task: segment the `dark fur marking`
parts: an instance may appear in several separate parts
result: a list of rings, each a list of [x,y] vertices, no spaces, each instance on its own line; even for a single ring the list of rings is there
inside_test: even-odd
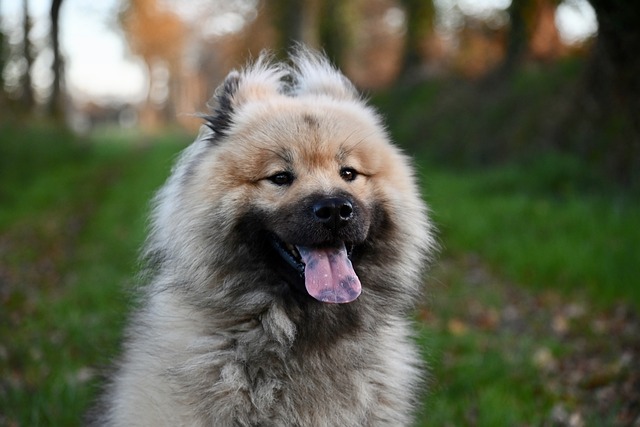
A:
[[[272,229],[268,224],[274,214],[250,207],[236,222],[233,231],[223,236],[213,231],[219,229],[216,223],[225,219],[212,217],[207,229],[212,231],[209,237],[211,247],[225,247],[225,251],[212,250],[208,264],[224,278],[224,296],[217,292],[218,299],[211,299],[206,288],[198,292],[194,289],[184,292],[190,303],[203,310],[210,310],[211,316],[233,319],[257,319],[275,301],[280,300],[290,319],[296,326],[296,338],[292,350],[302,358],[330,348],[341,340],[363,333],[370,333],[377,328],[381,313],[397,313],[408,296],[402,286],[398,286],[398,278],[390,274],[380,274],[386,270],[385,265],[379,265],[380,259],[393,262],[401,256],[397,249],[401,244],[388,239],[393,235],[395,227],[391,218],[381,204],[371,209],[371,223],[369,235],[366,241],[355,246],[352,259],[365,291],[356,301],[346,304],[324,304],[306,294],[303,281],[273,248],[269,240]],[[158,270],[164,260],[162,254],[153,254],[152,264]],[[280,212],[284,219],[296,209],[292,212]],[[212,286],[220,286],[219,280],[214,279]],[[179,287],[187,287],[189,283],[182,283]],[[298,206],[310,203],[298,202]],[[301,233],[307,233],[303,225]]]
[[[267,215],[262,211],[254,209],[242,216],[236,224],[233,242],[228,242],[225,247],[235,247],[239,249],[229,259],[230,263],[226,266],[230,275],[237,278],[237,286],[229,289],[234,295],[228,301],[237,301],[246,300],[247,293],[265,292],[284,302],[282,305],[287,308],[287,313],[296,326],[297,333],[295,346],[299,352],[316,351],[321,348],[326,348],[342,338],[355,334],[374,325],[375,314],[379,307],[370,307],[364,302],[357,302],[346,304],[325,304],[314,299],[298,287],[300,278],[287,274],[287,269],[291,269],[269,244],[269,236],[264,219]],[[239,311],[246,312],[246,307],[226,307],[237,315]],[[257,316],[264,307],[255,307]],[[371,312],[365,315],[366,310]]]
[[[217,89],[214,97],[216,101],[216,107],[212,115],[204,115],[205,123],[208,127],[214,131],[214,137],[226,135],[226,131],[231,127],[234,110],[232,100],[233,96],[238,89],[240,81],[240,75],[237,73],[232,73],[227,77],[222,85]]]
[[[313,128],[317,128],[319,127],[319,123],[318,119],[310,114],[304,114],[302,118],[303,118],[304,123],[306,123],[309,127]]]

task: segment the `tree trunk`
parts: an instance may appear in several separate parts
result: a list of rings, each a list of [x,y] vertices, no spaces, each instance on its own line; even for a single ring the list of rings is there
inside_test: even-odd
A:
[[[349,33],[351,29],[349,20],[347,15],[350,6],[349,1],[333,0],[324,0],[321,8],[319,36],[321,46],[331,61],[338,66],[342,65],[345,52],[350,42],[350,38]]]
[[[433,30],[434,26],[435,12],[434,2],[431,0],[402,0],[401,3],[404,6],[406,15],[406,33],[402,69],[400,74],[402,78],[408,78],[420,68],[424,59],[422,51],[425,40]]]
[[[23,0],[23,39],[22,46],[23,50],[22,54],[25,61],[25,69],[22,78],[21,86],[22,86],[21,100],[25,111],[29,112],[33,110],[34,105],[33,88],[32,84],[31,73],[33,62],[33,50],[31,42],[29,38],[30,31],[32,27],[31,19],[29,12],[28,0]]]
[[[596,120],[608,123],[621,121],[628,124],[622,126],[624,135],[616,134],[614,139],[605,141],[606,147],[595,148],[600,152],[607,153],[609,167],[621,182],[631,184],[633,180],[640,177],[640,105],[640,26],[640,5],[637,1],[615,0],[590,0],[596,12],[599,28],[596,42],[592,52],[587,71],[582,102],[587,113]]]
[[[53,58],[52,71],[54,76],[51,95],[49,102],[49,112],[52,117],[56,119],[63,119],[64,112],[62,96],[62,86],[63,64],[59,43],[59,18],[60,8],[63,0],[52,0],[50,12],[51,28],[51,42],[53,53]]]
[[[0,111],[4,109],[4,104],[6,97],[4,86],[4,79],[3,74],[5,63],[5,43],[4,34],[2,31],[2,16],[0,16]],[[0,0],[0,11],[2,7],[2,2]]]
[[[509,74],[522,59],[527,50],[528,37],[527,30],[527,21],[526,16],[527,10],[530,6],[531,0],[512,0],[511,4],[508,9],[509,23],[509,30],[506,53],[504,60],[499,70],[499,74]]]
[[[639,120],[640,106],[640,30],[638,24],[640,20],[640,3],[621,0],[590,0],[596,12],[599,26],[596,45],[593,51],[590,66],[590,90],[605,111],[611,107],[619,106],[624,108],[634,120],[636,126],[640,126]]]
[[[297,43],[303,42],[303,28],[302,26],[304,14],[304,2],[299,0],[274,0],[271,6],[275,16],[276,26],[279,30],[278,51],[278,55],[285,57],[287,52]]]

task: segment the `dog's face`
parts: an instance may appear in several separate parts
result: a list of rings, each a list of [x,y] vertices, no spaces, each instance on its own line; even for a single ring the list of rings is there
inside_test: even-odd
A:
[[[360,295],[361,285],[349,259],[354,249],[367,240],[375,213],[381,168],[385,163],[381,160],[390,153],[385,148],[385,136],[374,122],[344,106],[326,100],[285,98],[258,103],[252,107],[244,120],[236,122],[225,143],[229,147],[219,157],[222,163],[233,166],[230,170],[238,194],[253,210],[261,212],[264,228],[272,240],[272,245],[289,268],[305,279],[305,289],[310,295],[323,302],[350,302]]]
[[[423,209],[405,157],[391,144],[376,114],[362,102],[345,78],[325,63],[312,58],[305,65],[308,69],[299,71],[297,85],[283,90],[282,71],[257,65],[242,74],[232,73],[217,94],[218,110],[208,119],[214,132],[209,142],[211,148],[190,168],[190,182],[181,215],[195,215],[216,220],[216,241],[227,235],[243,235],[242,242],[227,246],[240,246],[251,253],[249,259],[258,259],[290,283],[291,287],[325,303],[346,303],[357,299],[363,289],[360,279],[366,257],[391,266],[394,255],[412,240],[424,238],[422,217]],[[415,239],[403,231],[411,223],[418,225]]]

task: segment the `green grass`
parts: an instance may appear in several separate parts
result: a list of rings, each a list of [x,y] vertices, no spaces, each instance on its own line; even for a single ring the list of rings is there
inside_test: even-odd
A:
[[[463,263],[447,261],[434,269],[430,276],[430,300],[419,313],[421,327],[418,339],[430,367],[432,377],[421,420],[418,425],[424,427],[468,425],[492,426],[511,425],[540,425],[547,417],[553,402],[553,396],[545,390],[545,381],[534,364],[531,356],[539,346],[555,346],[552,340],[532,331],[540,324],[535,325],[528,337],[523,337],[517,330],[500,327],[500,312],[510,302],[497,278],[489,275],[474,285],[467,276],[470,268]]]
[[[0,322],[0,335],[4,353],[0,358],[0,424],[35,425],[78,425],[96,387],[97,370],[105,366],[116,351],[128,305],[128,291],[136,271],[137,250],[143,239],[146,212],[150,197],[167,175],[173,158],[180,146],[176,141],[155,141],[142,148],[112,140],[95,142],[89,147],[77,147],[78,141],[51,139],[51,144],[33,153],[48,160],[48,152],[55,153],[57,142],[60,150],[75,153],[81,151],[81,155],[61,158],[53,162],[43,161],[42,169],[33,170],[27,181],[3,182],[19,187],[21,196],[10,199],[10,208],[2,211],[0,230],[4,244],[10,246],[2,263],[2,271],[9,276],[8,288],[3,296],[3,310],[8,308]],[[4,187],[5,194],[14,194],[15,189]],[[37,129],[30,136],[40,136]],[[19,170],[12,174],[18,178]]]
[[[589,297],[606,305],[622,300],[640,308],[640,289],[637,285],[640,274],[640,265],[638,261],[640,202],[622,194],[602,195],[549,191],[545,192],[538,189],[549,184],[535,182],[547,180],[549,175],[538,176],[536,171],[524,166],[495,168],[489,171],[453,171],[427,167],[424,168],[425,193],[434,212],[434,218],[440,230],[440,239],[446,251],[453,254],[471,252],[476,254],[505,276],[519,283],[531,285],[538,289],[554,289],[568,292],[588,293]]]

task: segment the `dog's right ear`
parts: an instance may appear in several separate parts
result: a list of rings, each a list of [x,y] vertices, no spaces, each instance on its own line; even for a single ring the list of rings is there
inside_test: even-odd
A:
[[[206,125],[214,131],[216,135],[224,135],[232,125],[234,116],[243,105],[255,101],[259,101],[283,93],[283,77],[287,75],[287,71],[280,64],[276,64],[271,61],[271,55],[263,52],[256,61],[241,71],[231,71],[220,86],[216,90],[210,106],[214,114],[202,116],[206,121]]]

